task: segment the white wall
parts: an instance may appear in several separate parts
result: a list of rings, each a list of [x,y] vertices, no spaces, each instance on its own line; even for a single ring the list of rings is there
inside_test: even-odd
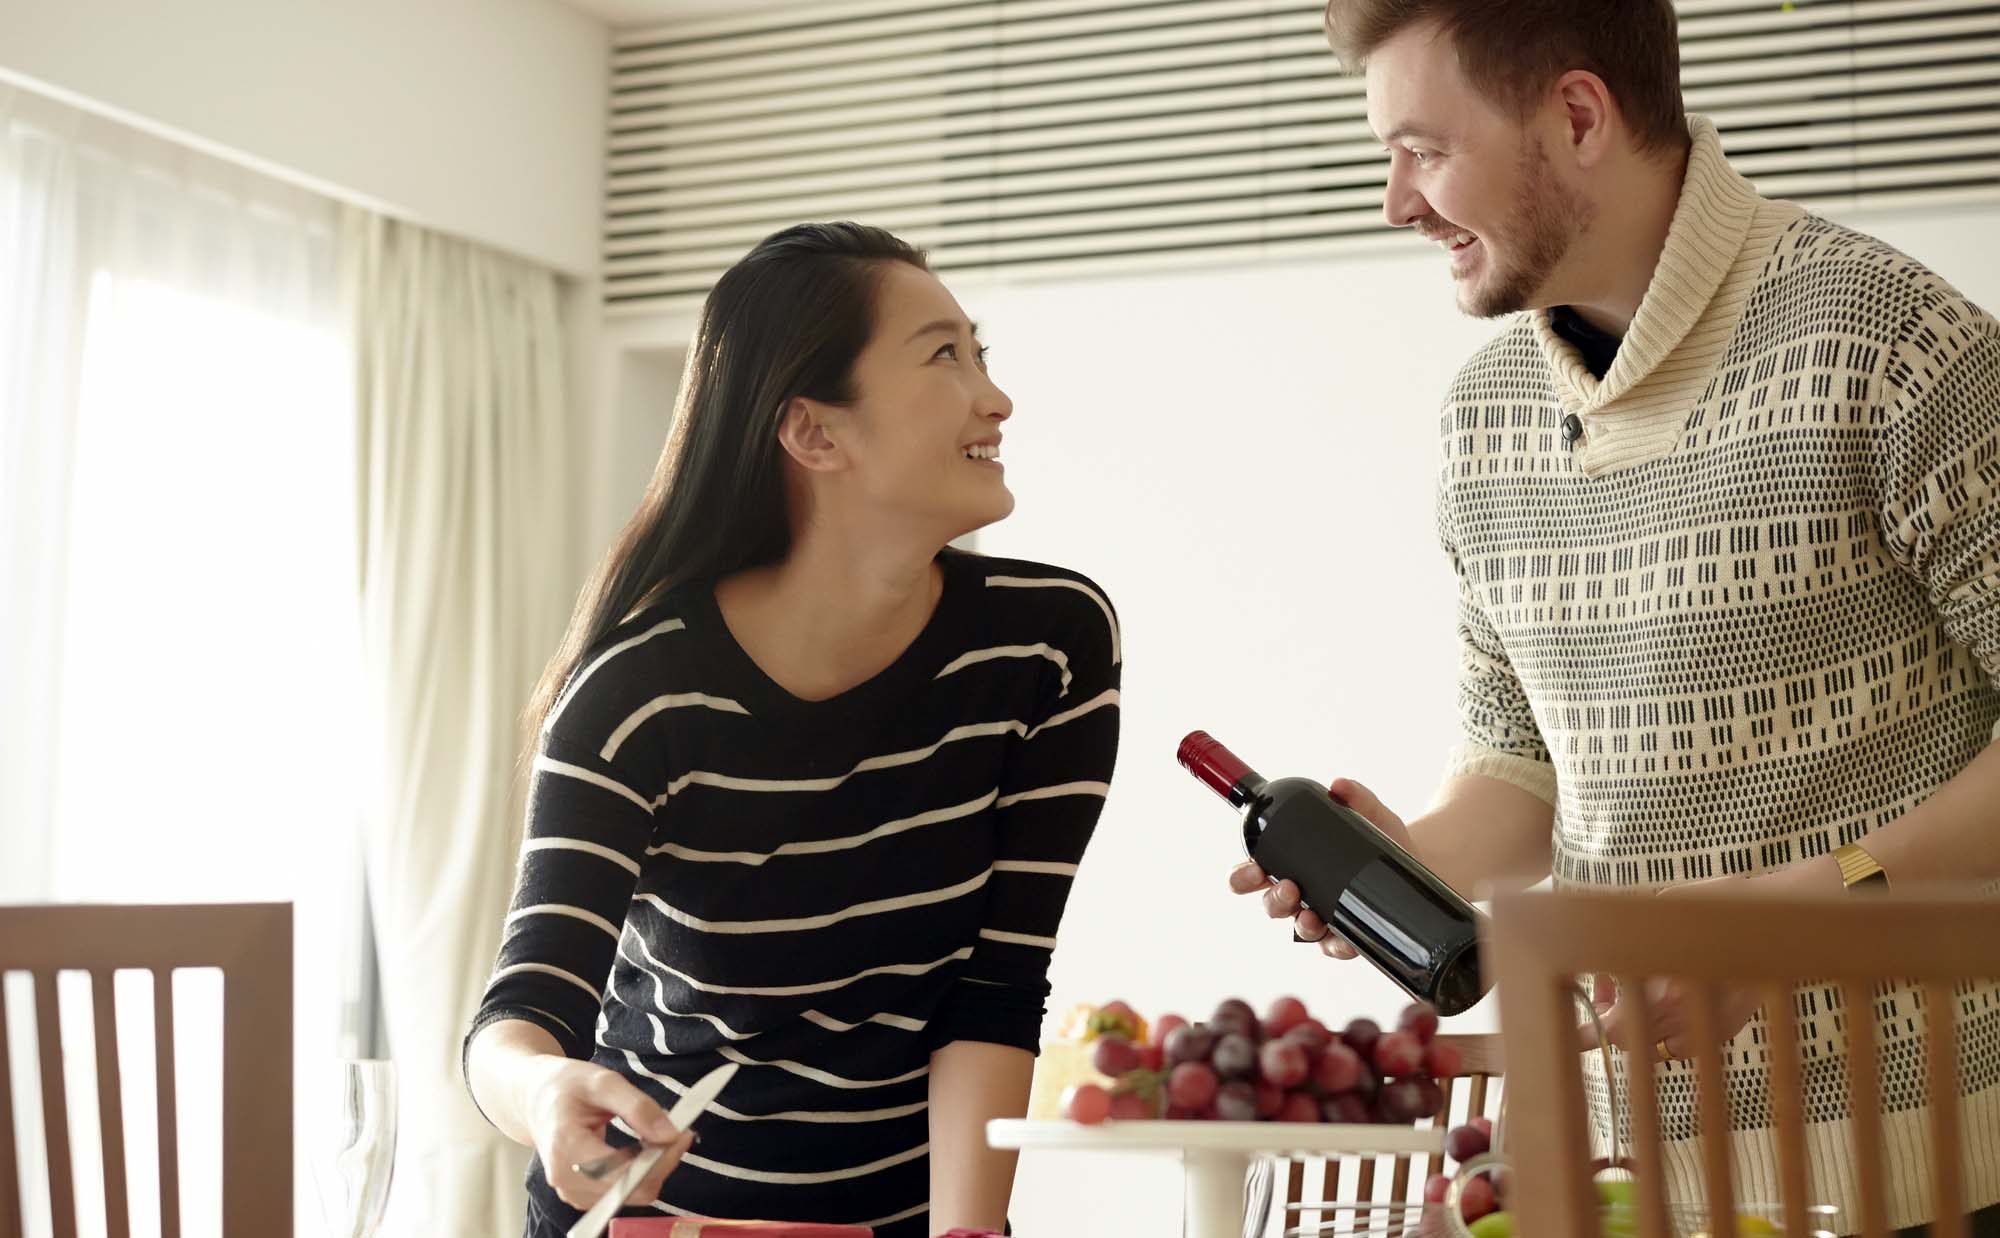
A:
[[[596,271],[609,36],[600,22],[548,0],[177,0],[9,0],[0,6],[0,74],[252,163],[289,179],[580,275]]]

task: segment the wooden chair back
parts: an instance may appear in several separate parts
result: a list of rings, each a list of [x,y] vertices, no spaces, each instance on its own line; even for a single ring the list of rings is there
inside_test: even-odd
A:
[[[288,904],[170,906],[50,905],[0,907],[0,971],[30,974],[39,1063],[10,1062],[7,1003],[0,1001],[0,1235],[24,1233],[13,1100],[14,1081],[37,1069],[53,1238],[76,1238],[77,1220],[57,983],[59,972],[84,972],[90,977],[98,1126],[103,1152],[103,1200],[108,1238],[128,1238],[130,1210],[113,976],[121,970],[144,970],[152,976],[161,1234],[177,1238],[180,1222],[172,973],[183,968],[217,968],[223,973],[222,1120],[222,1216],[225,1235],[263,1238],[291,1233],[293,1222],[292,907]]]
[[[1786,1234],[1810,1234],[1803,1081],[1795,993],[1800,984],[1838,986],[1849,1031],[1848,1084],[1853,1120],[1859,1217],[1844,1216],[1842,1232],[1886,1238],[1880,1060],[1873,989],[1885,981],[1921,985],[1927,1011],[1958,1012],[1954,986],[1965,979],[2000,979],[2000,900],[1956,890],[1872,896],[1746,897],[1739,893],[1694,891],[1668,899],[1606,892],[1513,892],[1495,898],[1489,949],[1500,997],[1513,1099],[1505,1141],[1516,1178],[1513,1194],[1518,1232],[1550,1238],[1599,1238],[1598,1200],[1592,1188],[1575,986],[1582,975],[1613,975],[1624,992],[1636,992],[1647,979],[1672,978],[1690,985],[1689,1022],[1697,1042],[1711,1047],[1694,1055],[1706,1229],[1716,1235],[1737,1233],[1729,1126],[1725,1085],[1722,1030],[1716,1027],[1716,991],[1724,986],[1761,990],[1769,1024],[1770,1096],[1776,1129],[1780,1201],[1742,1201],[1780,1206],[1779,1223]],[[1926,1056],[1936,1238],[1964,1238],[1956,1019],[1933,1019]],[[1641,1238],[1670,1238],[1655,1068],[1627,1070],[1633,1161]],[[1656,1033],[1643,1020],[1629,1040],[1650,1064]]]
[[[1414,1206],[1421,1201],[1423,1186],[1429,1175],[1444,1169],[1426,1154],[1390,1157],[1386,1195],[1380,1192],[1378,1158],[1290,1158],[1278,1166],[1283,1191],[1273,1191],[1281,1232],[1300,1226],[1351,1224],[1352,1232],[1398,1234],[1406,1221],[1409,1234],[1416,1235],[1415,1214],[1402,1208],[1383,1208],[1381,1217],[1372,1216],[1368,1203]],[[1475,1116],[1496,1117],[1502,1088],[1503,1060],[1499,1034],[1441,1034],[1437,1040],[1458,1050],[1462,1063],[1460,1075],[1440,1081],[1445,1100],[1440,1114],[1422,1125],[1441,1128],[1465,1123]],[[1313,1202],[1350,1204],[1339,1211],[1311,1209]],[[1307,1181],[1316,1181],[1317,1193],[1307,1195]],[[1351,1185],[1343,1189],[1343,1177],[1351,1178]]]

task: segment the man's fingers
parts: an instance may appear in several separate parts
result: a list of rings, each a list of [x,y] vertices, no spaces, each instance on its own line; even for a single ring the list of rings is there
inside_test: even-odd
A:
[[[1345,960],[1358,957],[1358,951],[1337,933],[1330,932],[1318,942],[1323,953],[1332,958]]]
[[[1275,919],[1291,918],[1299,913],[1301,905],[1301,896],[1297,884],[1288,878],[1267,889],[1263,896],[1263,902],[1268,916]]]
[[[1231,870],[1229,877],[1229,884],[1233,893],[1244,894],[1255,892],[1268,886],[1268,877],[1259,866],[1252,861],[1245,861]]]
[[[1381,829],[1387,829],[1392,824],[1400,824],[1400,819],[1391,811],[1365,786],[1350,779],[1336,778],[1330,783],[1329,790],[1332,796]]]

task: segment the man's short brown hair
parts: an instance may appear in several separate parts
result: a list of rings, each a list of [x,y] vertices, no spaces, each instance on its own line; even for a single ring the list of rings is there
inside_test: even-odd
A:
[[[1581,68],[1603,79],[1640,145],[1647,150],[1680,149],[1688,133],[1681,90],[1677,19],[1671,0],[1329,0],[1325,12],[1326,32],[1336,55],[1350,72],[1360,72],[1375,49],[1412,26],[1433,24],[1453,42],[1469,82],[1501,106],[1525,116],[1560,75]]]

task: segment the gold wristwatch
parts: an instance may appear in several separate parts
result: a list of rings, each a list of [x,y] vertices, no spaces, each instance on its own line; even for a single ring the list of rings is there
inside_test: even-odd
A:
[[[1886,872],[1874,858],[1857,843],[1851,843],[1834,850],[1833,856],[1840,870],[1844,886],[1851,890],[1858,886],[1874,891],[1886,890],[1889,884]]]

